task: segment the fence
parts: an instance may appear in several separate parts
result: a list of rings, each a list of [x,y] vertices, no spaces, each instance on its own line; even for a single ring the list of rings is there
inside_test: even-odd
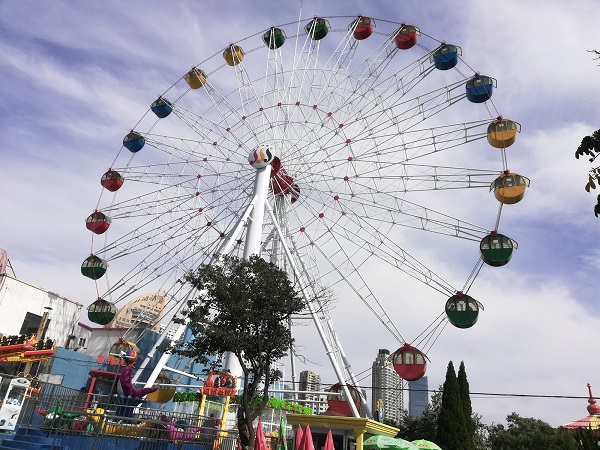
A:
[[[233,432],[223,432],[207,425],[214,423],[214,418],[190,414],[146,408],[140,399],[118,396],[107,397],[97,395],[88,402],[87,394],[81,391],[47,383],[40,383],[39,391],[30,392],[24,402],[18,424],[21,433],[42,435],[52,439],[52,449],[67,448],[81,450],[233,450],[237,448],[237,435]]]

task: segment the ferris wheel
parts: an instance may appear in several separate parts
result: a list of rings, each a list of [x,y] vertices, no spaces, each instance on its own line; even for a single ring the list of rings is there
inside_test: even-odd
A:
[[[211,57],[182,71],[182,77],[156,98],[149,99],[150,108],[124,137],[122,147],[101,180],[102,194],[85,224],[92,233],[91,255],[83,262],[81,272],[96,282],[98,300],[89,307],[101,321],[109,321],[117,308],[133,296],[156,291],[165,297],[166,313],[178,313],[191,291],[182,281],[184,275],[224,253],[245,256],[257,254],[285,269],[301,288],[306,303],[342,388],[348,380],[356,384],[326,305],[329,294],[342,291],[366,306],[402,345],[393,357],[400,375],[407,380],[420,378],[426,370],[426,353],[405,338],[386,312],[387,305],[369,278],[368,267],[375,261],[390,270],[390,276],[415,279],[440,299],[440,313],[427,333],[437,334],[447,322],[464,329],[476,323],[482,304],[467,294],[482,265],[500,266],[509,262],[517,242],[498,231],[503,205],[520,201],[530,180],[509,170],[505,152],[521,129],[517,122],[501,117],[491,99],[497,81],[489,74],[478,73],[463,60],[461,47],[438,40],[414,25],[360,16],[328,18],[316,17],[269,28],[217,50]],[[416,233],[429,233],[467,243],[471,253],[455,256],[478,262],[466,279],[452,284],[418,258],[420,251],[411,238]],[[473,199],[495,207],[476,211],[467,207]],[[152,383],[166,361],[162,359],[148,383]],[[181,337],[186,327],[182,325],[174,339]],[[495,168],[472,168],[482,163]]]

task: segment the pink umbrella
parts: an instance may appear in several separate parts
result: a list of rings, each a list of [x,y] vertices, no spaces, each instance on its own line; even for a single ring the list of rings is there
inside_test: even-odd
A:
[[[259,419],[257,426],[254,445],[254,450],[268,450],[268,448],[261,420]]]
[[[295,442],[295,450],[302,450],[303,446],[303,442],[304,434],[300,425],[298,425],[296,433]]]
[[[334,450],[334,446],[332,434],[331,429],[329,429],[327,434],[323,450]]]
[[[305,430],[303,440],[303,444],[304,444],[301,450],[315,450],[312,435],[309,424],[307,424]]]

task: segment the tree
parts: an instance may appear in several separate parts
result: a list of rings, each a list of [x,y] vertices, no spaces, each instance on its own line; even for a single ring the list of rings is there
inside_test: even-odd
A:
[[[291,316],[302,311],[305,303],[284,272],[256,255],[247,260],[224,255],[217,263],[200,267],[197,271],[188,273],[184,279],[197,290],[197,296],[188,302],[183,315],[195,338],[189,342],[172,344],[171,352],[192,358],[214,369],[216,363],[210,361],[209,356],[231,352],[237,357],[243,372],[241,404],[236,415],[241,445],[246,448],[254,444],[255,434],[252,424],[265,408],[269,400],[269,385],[281,377],[281,372],[274,369],[274,364],[285,355],[294,343],[288,323]],[[250,401],[259,395],[263,399],[259,403]]]
[[[442,385],[438,390],[434,392],[430,402],[421,416],[417,417],[411,417],[405,410],[399,424],[390,424],[400,429],[398,437],[411,441],[419,439],[424,439],[436,442],[437,434],[437,421],[441,407],[442,391]]]
[[[589,156],[589,162],[593,163],[598,156],[600,156],[600,129],[595,131],[590,135],[584,137],[581,142],[575,153],[576,160],[580,158],[578,157],[585,155]],[[585,190],[590,193],[590,189],[596,189],[596,183],[600,183],[600,166],[592,167],[589,171],[588,180],[585,186]],[[596,217],[600,214],[600,196],[599,194],[594,210]]]
[[[459,396],[461,400],[462,409],[465,420],[469,441],[465,443],[465,450],[469,450],[474,449],[474,439],[476,430],[476,426],[473,414],[470,397],[469,383],[468,383],[464,361],[461,361],[459,368],[457,379]]]
[[[596,431],[591,430],[588,428],[579,428],[573,432],[573,436],[576,442],[578,449],[583,450],[597,450],[600,445],[600,440],[598,436]]]
[[[575,450],[579,448],[573,436],[567,431],[553,428],[547,423],[537,419],[531,418],[523,418],[514,412],[507,416],[507,428],[500,424],[488,427],[490,450],[529,450],[533,449],[556,450]]]
[[[447,368],[446,378],[443,387],[441,406],[437,422],[437,438],[435,442],[445,450],[464,450],[470,448],[468,443],[472,441],[468,433],[461,400],[456,373],[452,361],[450,361]]]

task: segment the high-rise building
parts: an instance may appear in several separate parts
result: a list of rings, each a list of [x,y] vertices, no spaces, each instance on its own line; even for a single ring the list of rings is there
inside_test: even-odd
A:
[[[408,382],[409,394],[409,415],[412,417],[420,417],[424,412],[428,405],[429,400],[428,391],[428,381],[427,376],[423,376],[423,377],[415,381]]]
[[[374,415],[377,409],[377,404],[380,399],[383,401],[384,415],[385,419],[397,422],[400,420],[403,410],[403,399],[402,380],[394,369],[392,362],[388,360],[390,353],[388,349],[379,349],[378,354],[372,365],[372,411]]]
[[[317,392],[321,390],[321,381],[320,376],[311,371],[303,371],[300,373],[299,390],[302,391],[315,391]],[[314,414],[319,414],[319,403],[320,398],[319,394],[306,394],[302,393],[304,394],[299,394],[299,399],[304,400],[313,400],[315,403],[309,402],[302,402],[303,405],[312,409]]]

